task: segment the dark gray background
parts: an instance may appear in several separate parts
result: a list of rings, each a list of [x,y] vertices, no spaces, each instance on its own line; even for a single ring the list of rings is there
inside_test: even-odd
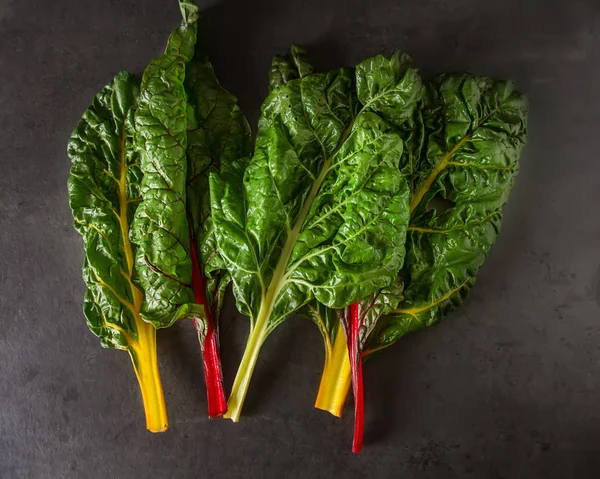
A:
[[[308,46],[321,69],[353,64],[371,55],[399,47],[410,53],[423,74],[462,69],[514,79],[531,101],[530,140],[522,159],[522,169],[506,210],[503,230],[466,304],[437,328],[408,337],[365,366],[366,428],[364,453],[351,455],[352,402],[341,420],[312,408],[322,367],[322,343],[316,328],[299,318],[288,321],[266,342],[240,423],[206,420],[206,399],[197,344],[190,323],[159,332],[159,356],[171,428],[160,436],[146,433],[137,384],[126,353],[102,349],[86,327],[82,314],[81,241],[72,226],[66,191],[69,162],[65,152],[68,136],[94,95],[122,68],[140,74],[151,58],[159,54],[180,17],[175,0],[0,0],[0,478],[171,478],[250,475],[254,477],[589,478],[600,475],[600,34],[600,1],[389,0],[376,2],[308,0],[225,1],[206,5],[200,33],[222,83],[235,94],[253,123],[266,90],[266,74],[272,55],[282,53],[294,41]],[[231,304],[223,313],[222,348],[227,386],[231,385],[248,327]]]

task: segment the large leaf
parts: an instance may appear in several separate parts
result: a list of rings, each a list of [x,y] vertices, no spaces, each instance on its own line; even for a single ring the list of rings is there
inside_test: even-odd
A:
[[[424,149],[413,168],[411,183],[415,185],[411,201],[411,223],[408,229],[406,262],[402,272],[405,282],[404,299],[396,310],[381,322],[369,341],[369,348],[374,349],[388,345],[409,332],[437,323],[447,313],[463,301],[498,234],[502,219],[502,211],[519,168],[519,156],[526,141],[528,104],[526,98],[515,90],[513,83],[465,74],[441,75],[428,85],[422,112],[426,140]],[[438,197],[438,204],[449,206],[448,210],[439,213],[433,208]]]
[[[211,65],[206,58],[198,56],[186,66],[185,86],[189,97],[188,102],[194,113],[188,122],[187,151],[188,168],[186,189],[188,218],[190,226],[190,254],[192,261],[192,284],[196,303],[203,306],[201,320],[196,320],[198,338],[203,349],[205,378],[207,385],[209,417],[221,416],[226,410],[226,406],[219,355],[218,319],[229,277],[216,250],[216,243],[211,231],[211,222],[208,174],[243,169],[246,162],[240,159],[250,154],[252,145],[249,125],[237,104],[236,98],[219,85]]]
[[[409,116],[418,98],[420,87],[419,77],[413,69],[397,68],[399,55],[388,59],[378,57],[366,63],[355,78],[352,69],[341,69],[326,74],[310,73],[302,57],[298,63],[298,79],[287,73],[284,80],[270,83],[273,89],[263,105],[254,155],[244,174],[211,177],[213,217],[219,250],[232,277],[238,308],[251,319],[251,331],[247,348],[230,399],[230,417],[237,420],[260,347],[270,332],[287,317],[313,299],[330,307],[342,307],[392,283],[404,259],[403,239],[408,221],[408,185],[397,167],[403,144],[394,130],[392,122]],[[280,64],[271,72],[294,72],[293,60],[287,66]]]
[[[209,303],[214,310],[218,302],[214,298],[221,297],[224,287],[228,281],[228,276],[216,251],[216,243],[210,234],[211,220],[209,178],[210,173],[243,170],[246,164],[245,158],[252,152],[252,139],[248,122],[237,104],[237,99],[219,84],[211,64],[205,56],[197,54],[195,59],[186,65],[185,89],[188,96],[188,103],[194,114],[188,121],[187,132],[187,155],[188,165],[186,190],[188,209],[188,219],[195,238],[200,264],[205,266],[204,271],[207,281],[206,287]]]
[[[132,232],[132,241],[137,244],[136,264],[137,280],[147,296],[142,309],[142,317],[157,327],[169,326],[178,319],[194,314],[202,315],[202,308],[196,308],[192,282],[192,265],[186,203],[187,161],[186,155],[188,117],[194,114],[188,110],[187,97],[184,85],[186,63],[193,59],[197,28],[194,22],[183,24],[171,34],[164,54],[153,60],[145,70],[142,80],[139,106],[135,116],[136,136],[136,146],[141,155],[143,178],[141,188],[142,200],[136,212]]]
[[[68,153],[72,161],[71,174],[68,181],[69,197],[76,228],[83,236],[85,251],[83,274],[87,289],[84,300],[84,312],[91,331],[99,337],[103,346],[126,350],[130,353],[143,395],[148,429],[154,432],[167,429],[167,418],[156,358],[155,329],[140,318],[144,293],[133,283],[135,249],[129,240],[129,226],[140,197],[139,183],[142,175],[139,154],[134,150],[132,119],[139,92],[139,82],[126,72],[121,72],[95,97],[92,105],[85,113],[73,133],[68,145]]]
[[[420,110],[412,108],[397,108],[398,103],[402,104],[403,88],[389,92],[383,87],[390,83],[390,79],[402,77],[407,72],[411,73],[407,78],[408,82],[414,81],[415,71],[409,68],[411,60],[408,55],[398,52],[390,61],[381,56],[368,59],[357,66],[356,71],[358,95],[365,101],[369,98],[377,114],[391,125],[403,142],[400,166],[402,176],[409,180],[409,187],[412,195],[413,190],[411,165],[413,156],[418,153],[423,140],[422,130],[414,120],[420,118]],[[402,296],[402,279],[395,278],[389,287],[375,292],[360,304],[361,314],[361,342],[358,349],[361,349],[380,316],[395,309]],[[321,332],[327,349],[332,347],[340,325],[340,319],[348,316],[348,311],[339,311],[335,314],[325,312],[313,302],[308,309],[302,310],[303,314],[315,321]],[[415,100],[420,98],[420,82],[413,93]],[[400,236],[399,241],[403,242],[404,238]],[[321,314],[314,314],[317,309]]]

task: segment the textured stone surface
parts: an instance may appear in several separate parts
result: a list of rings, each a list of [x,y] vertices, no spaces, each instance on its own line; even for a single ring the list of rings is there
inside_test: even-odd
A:
[[[366,432],[364,452],[358,457],[350,454],[352,424],[351,403],[341,421],[312,408],[322,366],[322,343],[315,327],[299,319],[288,321],[265,344],[241,422],[208,421],[200,358],[191,325],[183,324],[159,333],[159,351],[171,429],[160,436],[146,433],[137,385],[126,353],[101,349],[86,327],[82,315],[81,240],[72,227],[66,189],[69,162],[65,152],[68,136],[93,96],[122,68],[140,74],[149,60],[160,52],[179,15],[175,0],[86,1],[60,0],[0,0],[0,461],[0,478],[110,478],[258,477],[545,478],[596,478],[600,469],[600,152],[600,3],[594,1],[507,0],[500,2],[469,0],[356,1],[352,0],[237,0],[207,3],[200,33],[221,80],[234,93],[253,122],[266,90],[266,73],[272,54],[282,53],[294,41],[308,46],[321,69],[352,64],[369,55],[399,47],[410,53],[424,75],[459,69],[514,79],[531,100],[530,141],[522,159],[522,170],[506,210],[503,231],[467,303],[437,328],[409,337],[365,366]],[[223,315],[222,342],[226,380],[231,385],[248,327],[230,303]]]

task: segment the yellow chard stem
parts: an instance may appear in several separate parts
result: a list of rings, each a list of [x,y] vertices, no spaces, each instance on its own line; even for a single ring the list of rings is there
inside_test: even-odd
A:
[[[269,292],[263,301],[255,323],[250,332],[245,350],[237,372],[227,406],[227,411],[223,417],[230,419],[234,422],[238,422],[239,420],[252,375],[262,346],[268,334],[268,320],[273,309],[274,302],[279,290],[277,289]]]
[[[293,228],[288,232],[287,237],[282,249],[269,286],[263,296],[260,308],[251,330],[246,348],[236,375],[228,403],[228,411],[223,417],[238,422],[251,379],[262,345],[269,334],[269,320],[279,294],[286,282],[286,271],[292,252],[300,234],[304,221],[324,179],[331,165],[331,159],[327,158],[319,175],[314,182],[307,198]]]
[[[166,409],[162,386],[159,371],[156,350],[156,331],[153,325],[141,321],[136,321],[138,333],[138,342],[134,343],[129,350],[135,372],[140,386],[146,419],[146,426],[149,431],[155,433],[166,431],[168,428],[168,422]]]
[[[317,398],[315,404],[315,408],[330,412],[334,416],[341,417],[345,401],[349,391],[351,383],[351,369],[349,359],[345,333],[340,322],[333,347],[332,352],[330,357],[326,359]]]

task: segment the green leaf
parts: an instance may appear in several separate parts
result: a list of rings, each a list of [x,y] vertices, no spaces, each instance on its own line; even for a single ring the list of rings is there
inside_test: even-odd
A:
[[[379,55],[361,62],[356,68],[356,79],[358,98],[361,103],[368,106],[380,116],[391,124],[401,128],[413,115],[414,108],[405,108],[406,105],[412,105],[419,99],[421,94],[420,89],[421,83],[418,71],[410,67],[411,58],[407,55],[398,51],[389,59]]]
[[[463,301],[498,234],[502,219],[502,211],[519,168],[519,156],[526,141],[528,104],[524,96],[517,92],[511,82],[463,74],[442,75],[428,85],[423,103],[422,116],[425,141],[416,140],[416,146],[425,145],[415,164],[409,167],[413,172],[410,181],[414,188],[411,198],[411,221],[407,237],[407,254],[402,274],[405,282],[404,299],[396,310],[382,321],[370,339],[369,349],[377,349],[390,344],[407,333],[436,323],[447,313]],[[437,212],[433,208],[441,203],[451,207],[446,211]]]
[[[290,48],[290,54],[286,57],[276,56],[273,58],[271,68],[269,74],[269,92],[277,88],[294,79],[303,77],[314,72],[314,68],[308,59],[306,50],[302,47],[294,45]]]
[[[420,93],[420,82],[410,69],[396,76],[382,76],[375,95],[359,90],[358,97],[352,69],[341,69],[326,74],[314,73],[300,76],[311,69],[293,56],[289,63],[298,65],[299,77],[276,85],[263,105],[254,155],[243,175],[211,177],[211,190],[213,217],[219,250],[232,277],[238,308],[251,319],[252,329],[247,350],[238,377],[250,374],[260,346],[266,337],[279,323],[313,299],[328,307],[342,307],[392,283],[403,261],[405,228],[408,222],[408,185],[398,169],[403,144],[389,123],[379,115],[381,107],[399,117],[402,109],[413,110]],[[237,378],[229,407],[235,419],[243,400],[236,389]],[[412,96],[407,85],[409,75],[413,82]],[[372,67],[379,68],[387,63],[382,61]],[[357,73],[357,86],[362,81]]]
[[[139,200],[139,180],[141,176],[139,157],[132,145],[131,117],[139,92],[139,82],[126,72],[122,72],[95,97],[92,105],[85,113],[71,137],[68,147],[68,153],[72,160],[71,174],[68,181],[70,203],[75,221],[75,227],[82,235],[86,252],[84,263],[84,277],[87,287],[84,308],[90,329],[99,337],[103,346],[126,349],[137,339],[136,318],[142,298],[141,293],[131,282],[133,255],[128,236],[128,225]]]
[[[247,162],[245,158],[252,152],[252,139],[248,122],[237,104],[237,99],[219,84],[211,64],[205,56],[198,56],[186,66],[185,86],[188,97],[188,104],[193,112],[193,121],[188,123],[187,146],[187,184],[186,191],[188,207],[188,218],[193,231],[201,265],[203,265],[206,278],[207,299],[212,308],[214,298],[222,297],[222,290],[228,284],[227,273],[223,267],[221,258],[216,253],[217,246],[211,234],[211,223],[209,174],[235,170],[243,171]],[[216,317],[220,308],[214,300]]]
[[[97,95],[72,134],[68,146],[68,154],[73,162],[68,183],[69,197],[76,228],[83,236],[85,252],[83,275],[87,288],[84,299],[84,311],[90,330],[99,337],[102,346],[126,350],[130,353],[143,395],[148,429],[157,432],[167,429],[167,417],[156,359],[155,329],[141,320],[140,313],[144,294],[133,282],[135,249],[129,240],[129,226],[140,197],[139,187],[141,175],[139,155],[133,146],[133,116],[139,93],[139,82],[127,72],[121,72]]]
[[[336,335],[344,331],[347,338],[351,368],[344,367],[345,358],[339,355],[332,362],[327,356],[316,406],[339,416],[347,392],[348,378],[351,373],[355,399],[355,430],[353,452],[361,451],[363,427],[362,358],[388,346],[404,334],[435,324],[451,309],[462,302],[498,233],[502,217],[502,209],[518,170],[518,159],[526,137],[527,102],[514,88],[512,83],[464,74],[441,75],[427,87],[421,107],[397,129],[405,143],[400,170],[410,183],[410,224],[406,241],[407,253],[404,265],[395,284],[371,295],[339,311],[340,322]],[[391,122],[404,118],[386,105],[383,109]],[[329,324],[320,330],[331,331],[333,327]],[[320,318],[332,319],[332,315],[320,314]],[[376,87],[368,87],[369,91],[376,95]]]
[[[141,188],[142,200],[136,212],[131,238],[138,246],[136,257],[137,280],[147,295],[142,309],[142,317],[157,327],[168,327],[178,319],[195,313],[201,315],[201,308],[195,308],[192,286],[192,272],[186,204],[187,158],[187,98],[184,86],[186,63],[192,59],[196,40],[196,24],[183,24],[171,34],[164,54],[153,60],[144,72],[138,109],[135,116],[136,146],[141,155],[143,178]]]
[[[221,168],[240,168],[245,164],[238,159],[251,152],[251,140],[249,127],[237,104],[237,99],[219,85],[211,65],[205,56],[199,55],[193,58],[196,39],[196,24],[184,24],[171,34],[165,53],[151,62],[144,73],[139,107],[136,116],[136,145],[141,153],[144,178],[142,185],[142,201],[135,217],[132,240],[139,245],[136,263],[139,283],[147,293],[147,299],[142,310],[142,316],[157,327],[167,327],[177,320],[185,317],[206,318],[204,308],[198,307],[194,292],[192,250],[191,240],[198,253],[198,259],[208,275],[208,292],[209,308],[218,285],[209,274],[219,269],[219,259],[215,258],[213,241],[207,236],[211,225],[208,177],[211,172],[219,172]]]

